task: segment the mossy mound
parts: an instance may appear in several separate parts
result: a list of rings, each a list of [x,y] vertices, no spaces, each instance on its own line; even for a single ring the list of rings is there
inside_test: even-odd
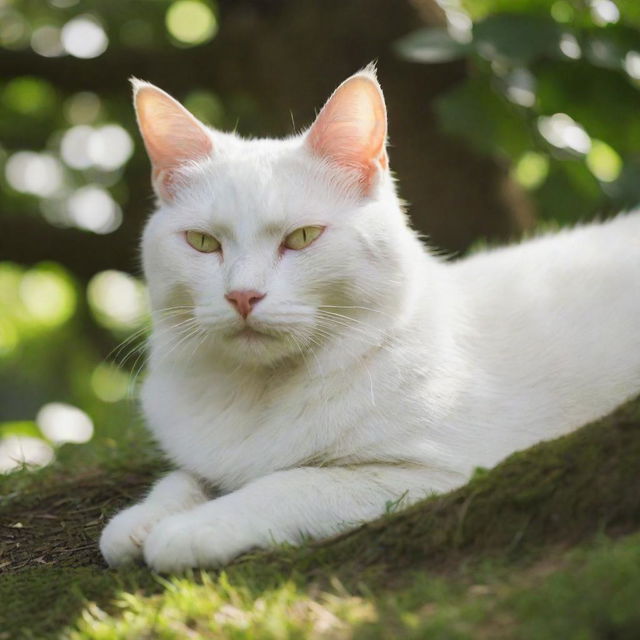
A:
[[[222,573],[210,572],[164,581],[140,566],[109,572],[101,561],[95,541],[108,515],[139,495],[161,468],[155,465],[111,467],[75,474],[55,469],[1,478],[0,543],[0,638],[46,638],[60,635],[76,638],[208,637],[258,638],[321,637],[548,638],[635,638],[640,624],[640,534],[640,481],[640,398],[612,415],[569,436],[515,454],[491,471],[478,472],[471,482],[455,492],[433,498],[328,541],[244,556]]]
[[[361,567],[370,565],[395,571],[405,566],[423,566],[432,570],[454,566],[464,560],[497,553],[514,559],[552,545],[572,546],[599,533],[616,536],[640,529],[640,399],[619,409],[615,414],[565,437],[542,443],[513,455],[490,471],[478,471],[475,478],[459,490],[431,499],[323,545],[322,549],[344,574],[351,566],[356,574]],[[319,552],[312,549],[311,554],[316,558]]]

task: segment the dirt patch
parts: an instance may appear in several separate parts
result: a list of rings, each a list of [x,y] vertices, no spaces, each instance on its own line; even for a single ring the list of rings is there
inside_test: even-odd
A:
[[[70,567],[105,566],[97,549],[97,540],[108,516],[123,504],[135,501],[150,483],[156,472],[153,468],[141,471],[122,470],[116,476],[111,472],[100,470],[87,471],[72,477],[52,477],[44,483],[37,483],[26,493],[11,496],[0,509],[0,574],[13,572],[32,567]]]

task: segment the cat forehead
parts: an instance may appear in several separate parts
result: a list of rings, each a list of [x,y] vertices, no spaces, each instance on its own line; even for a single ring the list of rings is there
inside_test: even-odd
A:
[[[329,187],[329,181],[323,179],[324,165],[304,150],[301,139],[273,140],[269,139],[247,140],[237,138],[230,143],[225,140],[207,160],[185,168],[186,187],[181,190],[177,205],[188,210],[203,223],[213,222],[226,226],[234,226],[239,222],[246,219],[257,222],[266,227],[286,224],[293,218],[325,214],[339,207],[341,198]]]

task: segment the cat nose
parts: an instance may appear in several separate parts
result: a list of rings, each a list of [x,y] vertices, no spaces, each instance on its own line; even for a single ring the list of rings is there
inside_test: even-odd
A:
[[[264,298],[267,295],[254,290],[238,290],[236,291],[232,291],[225,295],[225,297],[236,309],[241,316],[246,319],[251,312],[253,308],[258,302]]]

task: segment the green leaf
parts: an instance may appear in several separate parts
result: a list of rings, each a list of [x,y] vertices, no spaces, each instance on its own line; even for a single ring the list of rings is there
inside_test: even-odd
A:
[[[442,63],[458,59],[468,55],[471,50],[470,44],[454,40],[445,28],[425,28],[413,32],[395,42],[394,48],[399,55],[411,61],[423,63]]]
[[[514,64],[527,64],[542,56],[557,56],[560,52],[560,41],[563,29],[550,18],[534,15],[530,16],[517,14],[500,14],[491,16],[473,26],[473,46],[481,56],[490,59],[503,58]]]
[[[484,77],[479,76],[471,79],[448,92],[436,101],[435,107],[442,129],[448,133],[465,138],[476,150],[490,154],[502,153],[516,158],[532,147],[532,140],[529,127],[522,109],[512,104],[492,88]]]
[[[461,5],[475,20],[482,18],[487,15],[508,11],[514,13],[548,13],[557,0],[519,0],[515,3],[514,0],[462,0]],[[637,0],[628,0],[634,2]]]
[[[637,106],[640,102],[640,95],[637,89],[633,87],[625,75],[589,65],[584,61],[569,62],[549,61],[536,68],[538,110],[540,114],[566,113],[584,127],[589,135],[604,141],[623,155],[636,152],[640,145],[640,120]]]
[[[570,224],[578,220],[588,219],[602,207],[604,196],[597,181],[588,170],[582,160],[567,160],[553,160],[550,165],[550,173],[545,181],[536,192],[536,203],[540,218],[546,220],[553,220],[563,225]]]

